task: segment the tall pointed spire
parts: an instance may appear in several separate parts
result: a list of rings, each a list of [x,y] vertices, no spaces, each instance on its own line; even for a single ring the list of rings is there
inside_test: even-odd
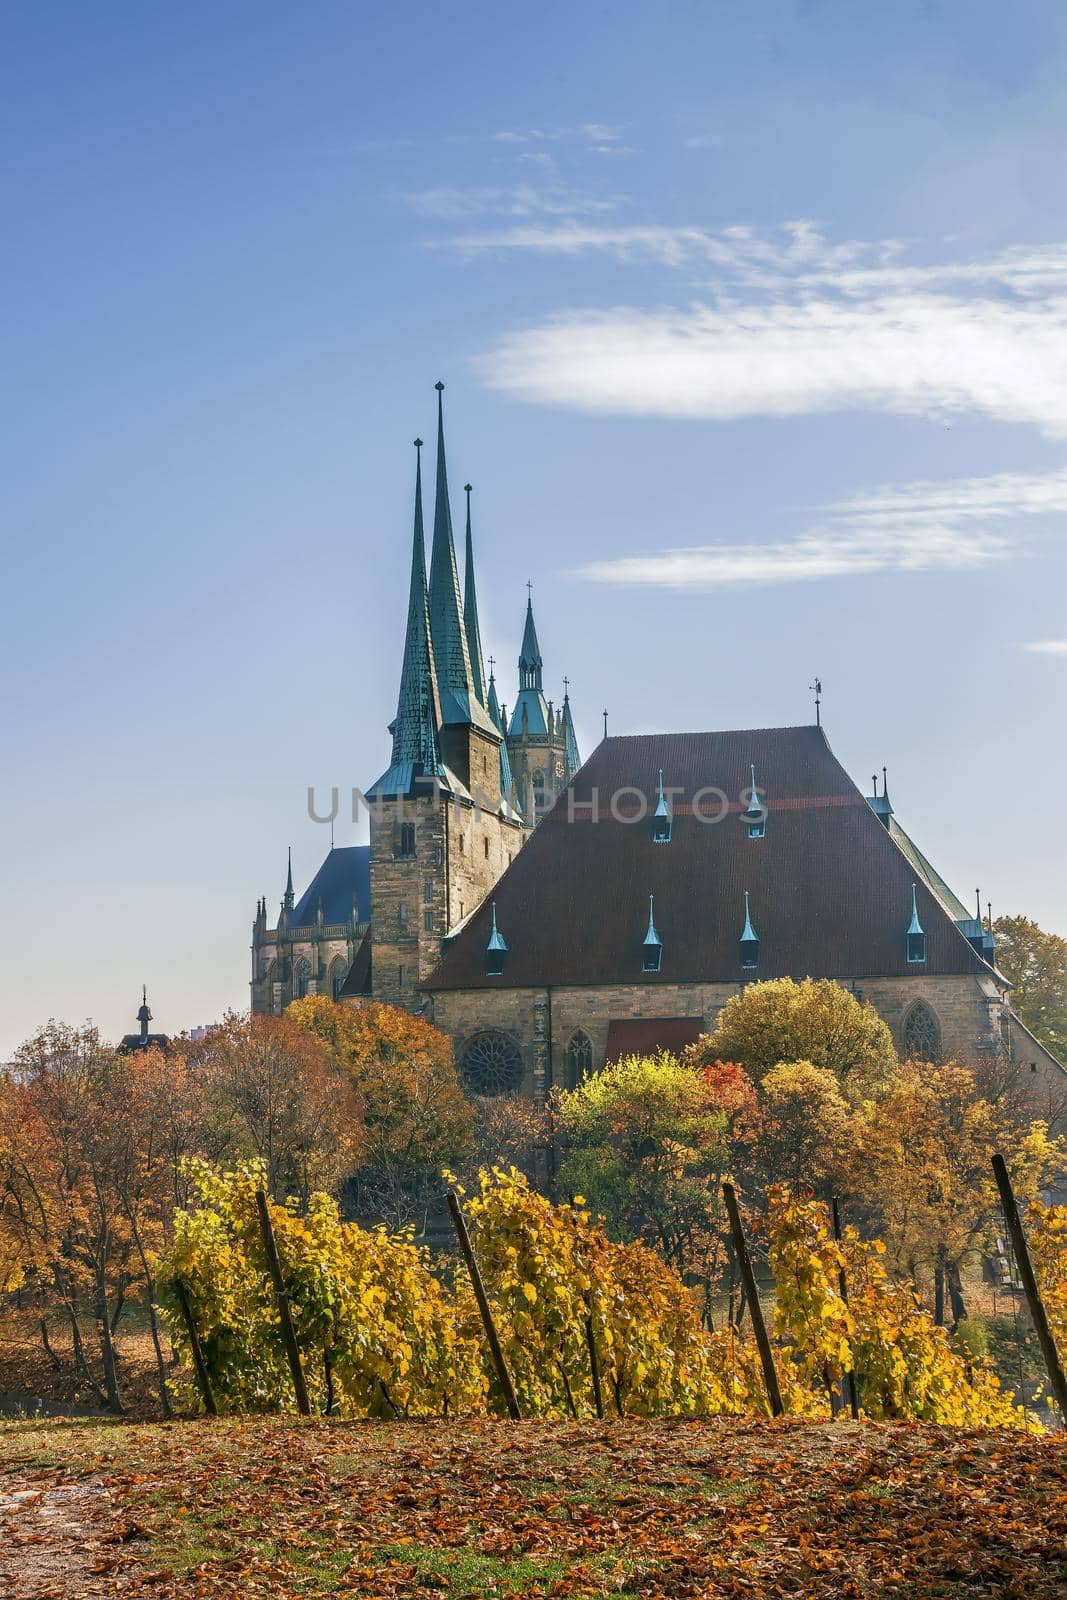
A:
[[[581,766],[581,759],[577,742],[569,698],[569,680],[564,679],[565,690],[562,714],[563,735],[565,744],[566,777],[569,782]]]
[[[449,499],[443,425],[443,383],[438,382],[438,427],[434,523],[428,591],[431,636],[437,673],[442,725],[476,725],[483,731],[496,733],[475,692],[466,628],[464,624]]]
[[[471,499],[472,485],[468,482],[464,487],[466,507],[464,591],[463,612],[471,670],[472,686],[477,700],[484,706],[486,702],[486,682],[478,613],[472,538],[471,515]]]
[[[372,787],[379,792],[409,793],[414,777],[442,776],[438,742],[440,706],[427,596],[421,469],[422,439],[414,440],[417,453],[414,519],[409,599],[397,713],[391,728],[393,743],[391,769]]]
[[[282,904],[285,911],[292,911],[294,904],[294,893],[292,869],[291,846],[288,846],[287,882]]]
[[[532,595],[528,593],[527,611],[519,660],[520,680],[520,688],[534,689],[540,691],[542,687],[542,659],[532,609]]]
[[[494,662],[490,657],[490,670],[487,693],[487,707],[490,717],[501,736],[500,753],[500,784],[502,798],[514,806],[519,806],[518,797],[514,795],[514,781],[505,734],[506,728],[501,707],[498,699],[494,675],[492,669]]]

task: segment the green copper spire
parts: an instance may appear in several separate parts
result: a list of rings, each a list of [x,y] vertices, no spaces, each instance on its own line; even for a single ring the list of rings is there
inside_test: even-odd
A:
[[[519,690],[511,716],[509,731],[510,737],[550,736],[548,705],[543,694],[542,677],[542,659],[532,611],[532,601],[529,595],[519,662]]]
[[[532,609],[532,596],[528,594],[528,602],[522,644],[519,660],[520,678],[520,689],[542,690],[542,659]]]
[[[464,623],[450,510],[443,428],[442,382],[436,385],[438,397],[438,428],[435,509],[428,595],[431,637],[438,678],[441,725],[474,725],[484,732],[497,734],[475,692],[466,629]]]
[[[414,776],[442,776],[437,736],[440,723],[440,708],[427,598],[421,472],[421,439],[416,439],[417,458],[414,520],[409,602],[397,713],[390,729],[393,739],[391,767],[373,788],[384,793],[409,793]]]
[[[582,765],[576,737],[569,698],[569,681],[564,678],[565,692],[563,702],[563,729],[565,744],[566,775],[568,782]]]
[[[488,682],[487,707],[490,717],[501,736],[500,755],[500,782],[502,798],[514,807],[518,807],[518,800],[514,793],[514,781],[507,744],[504,737],[506,730],[502,712],[498,698],[493,670],[493,658],[490,657],[490,674]]]
[[[466,524],[464,590],[464,619],[474,694],[482,705],[486,705],[486,687],[477,603],[471,525],[471,499],[472,485],[468,482],[464,487],[466,498]]]

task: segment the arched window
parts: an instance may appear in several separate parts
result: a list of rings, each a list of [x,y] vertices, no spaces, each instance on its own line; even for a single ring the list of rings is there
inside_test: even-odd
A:
[[[300,959],[296,966],[295,973],[295,998],[305,998],[309,994],[312,974],[311,965],[308,959],[305,957]]]
[[[411,858],[415,856],[415,825],[409,821],[399,825],[397,833],[396,856],[399,859]]]
[[[339,956],[332,962],[329,970],[330,994],[335,1001],[339,1000],[347,972],[347,962]]]
[[[940,1024],[931,1007],[923,1001],[916,1001],[907,1014],[904,1029],[904,1053],[906,1058],[936,1064],[940,1062],[942,1049]]]
[[[592,1045],[588,1036],[581,1030],[577,1030],[570,1039],[566,1050],[565,1071],[566,1089],[573,1090],[592,1070]]]
[[[483,1096],[492,1096],[516,1093],[521,1087],[523,1076],[523,1065],[521,1052],[515,1040],[500,1029],[487,1029],[473,1036],[465,1047],[462,1060],[462,1072],[465,1085],[470,1093]]]

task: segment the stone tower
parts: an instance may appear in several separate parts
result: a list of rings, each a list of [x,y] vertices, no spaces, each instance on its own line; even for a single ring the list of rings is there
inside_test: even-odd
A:
[[[421,443],[418,439],[413,546],[407,622],[391,765],[366,794],[371,813],[370,864],[371,932],[370,991],[375,998],[412,1009],[420,1005],[419,986],[440,960],[443,938],[476,909],[520,848],[527,827],[502,788],[504,734],[490,710],[479,632],[468,493],[465,606],[461,601],[449,499],[443,428],[442,386],[439,382],[435,509],[429,580],[426,576],[421,473]]]
[[[519,662],[519,690],[507,731],[507,747],[518,802],[531,826],[536,826],[581,765],[566,686],[562,706],[558,711],[546,700],[543,690],[543,665],[532,608],[532,600],[529,596]]]

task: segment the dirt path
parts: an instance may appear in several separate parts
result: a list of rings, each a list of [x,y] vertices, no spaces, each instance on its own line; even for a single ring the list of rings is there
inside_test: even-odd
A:
[[[71,1600],[113,1593],[114,1576],[124,1559],[111,1495],[100,1482],[93,1480],[56,1484],[52,1473],[45,1478],[35,1474],[24,1479],[15,1474],[0,1493],[0,1594],[19,1600]]]

